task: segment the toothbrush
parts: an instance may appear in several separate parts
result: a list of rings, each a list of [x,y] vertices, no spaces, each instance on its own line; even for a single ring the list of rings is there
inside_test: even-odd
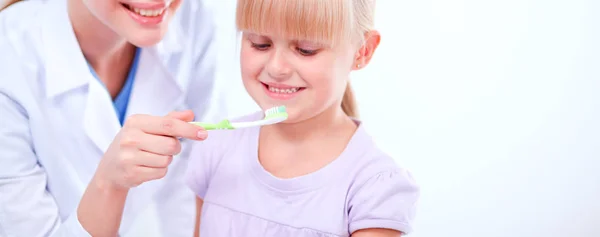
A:
[[[261,126],[269,125],[278,123],[283,121],[287,119],[288,117],[285,106],[277,106],[269,109],[265,111],[265,115],[263,119],[255,121],[249,122],[230,122],[227,118],[217,123],[195,122],[189,122],[192,124],[203,127],[206,130],[230,130],[250,127]]]

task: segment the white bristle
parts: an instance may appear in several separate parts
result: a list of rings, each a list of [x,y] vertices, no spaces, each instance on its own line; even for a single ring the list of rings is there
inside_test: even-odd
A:
[[[268,114],[266,115],[276,113],[278,111],[277,108],[278,107],[275,107],[273,108],[268,109],[265,113]]]

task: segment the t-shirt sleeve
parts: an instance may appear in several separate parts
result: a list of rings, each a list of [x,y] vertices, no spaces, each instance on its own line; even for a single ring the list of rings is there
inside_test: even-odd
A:
[[[398,230],[404,234],[409,234],[412,230],[413,221],[415,217],[417,201],[420,193],[419,188],[409,172],[405,170],[399,169],[398,170],[383,172],[371,177],[359,187],[357,191],[350,197],[348,210],[349,220],[349,227],[350,233],[363,229],[376,228],[381,228]]]
[[[184,179],[186,184],[199,198],[204,199],[205,196],[212,177],[216,169],[219,159],[221,159],[222,145],[220,141],[222,137],[221,131],[210,131],[207,139],[203,141],[194,141],[190,150],[188,161]]]

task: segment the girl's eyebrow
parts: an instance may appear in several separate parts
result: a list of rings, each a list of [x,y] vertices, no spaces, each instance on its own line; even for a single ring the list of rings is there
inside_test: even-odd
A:
[[[322,48],[327,48],[328,46],[328,45],[322,42],[313,41],[305,40],[295,40],[294,42],[299,45],[303,45],[311,47]]]
[[[249,36],[255,37],[259,37],[262,36],[258,34],[253,32],[247,32],[246,34]]]
[[[294,40],[293,42],[297,44],[301,44],[313,46],[318,47],[327,47],[327,44],[324,42],[317,41],[315,40],[302,39],[298,40]]]
[[[247,38],[251,40],[258,40],[269,39],[265,36],[264,36],[254,33],[247,33]]]
[[[250,32],[245,32],[245,35],[248,37],[256,37],[257,35],[257,34]]]

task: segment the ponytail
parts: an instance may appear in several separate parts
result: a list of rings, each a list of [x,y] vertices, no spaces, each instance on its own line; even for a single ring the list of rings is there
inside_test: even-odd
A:
[[[358,110],[356,102],[354,95],[354,93],[349,82],[348,83],[346,89],[343,96],[341,105],[342,109],[347,116],[354,118],[358,118],[359,114],[358,115]]]
[[[11,5],[17,2],[21,1],[22,0],[4,0],[4,3],[0,4],[0,11],[5,9]]]

